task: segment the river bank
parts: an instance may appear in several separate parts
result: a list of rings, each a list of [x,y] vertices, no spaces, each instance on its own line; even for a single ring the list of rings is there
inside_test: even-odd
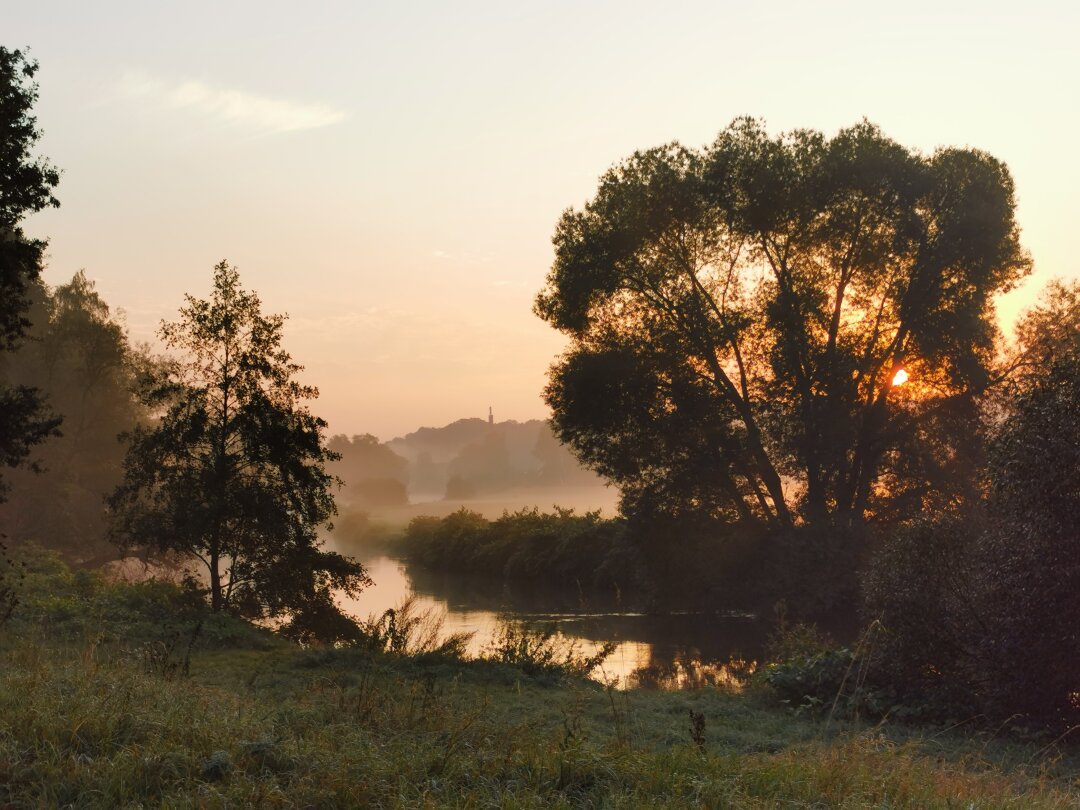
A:
[[[397,654],[382,648],[302,648],[267,631],[228,617],[186,612],[175,585],[111,583],[87,572],[73,573],[47,557],[29,567],[13,619],[0,628],[0,806],[37,806],[513,807],[998,807],[1069,808],[1080,802],[1080,759],[1050,740],[1002,739],[1003,730],[929,729],[793,710],[756,680],[740,691],[716,687],[674,691],[647,689],[614,690],[565,670],[406,649]]]
[[[172,676],[93,645],[92,641],[48,648],[27,641],[5,644],[0,659],[0,802],[9,807],[53,806],[470,807],[872,807],[1071,808],[1080,800],[1080,764],[1051,748],[956,733],[931,733],[798,716],[762,695],[735,695],[722,690],[610,692],[588,681],[546,682],[506,668],[286,649],[201,652],[191,660],[188,677]]]

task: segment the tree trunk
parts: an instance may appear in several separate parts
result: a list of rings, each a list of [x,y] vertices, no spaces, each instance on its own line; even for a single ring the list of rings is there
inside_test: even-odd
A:
[[[210,561],[209,570],[210,574],[211,606],[213,612],[220,612],[224,606],[222,592],[220,568],[220,555],[215,541],[210,553]]]

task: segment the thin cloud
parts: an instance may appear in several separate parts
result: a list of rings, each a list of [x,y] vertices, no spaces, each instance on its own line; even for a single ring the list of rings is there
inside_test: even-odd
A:
[[[125,98],[152,100],[167,108],[195,113],[227,123],[272,133],[301,131],[333,125],[345,119],[345,113],[327,105],[307,104],[261,96],[238,90],[214,87],[200,81],[190,80],[168,81],[141,72],[135,71],[123,75],[118,88]]]

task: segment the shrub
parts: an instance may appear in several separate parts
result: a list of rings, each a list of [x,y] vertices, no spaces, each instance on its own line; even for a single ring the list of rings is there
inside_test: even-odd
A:
[[[881,628],[879,645],[883,678],[897,691],[899,700],[913,704],[940,702],[946,696],[955,703],[972,704],[984,664],[975,653],[976,641],[982,630],[973,599],[971,549],[981,535],[985,523],[976,515],[921,518],[897,531],[881,545],[864,579],[864,611],[869,620],[877,620]]]

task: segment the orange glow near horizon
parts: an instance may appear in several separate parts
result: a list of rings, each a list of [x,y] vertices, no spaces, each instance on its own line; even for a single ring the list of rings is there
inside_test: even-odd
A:
[[[902,385],[908,381],[909,377],[906,369],[901,367],[895,374],[892,380],[892,386],[896,387]]]

